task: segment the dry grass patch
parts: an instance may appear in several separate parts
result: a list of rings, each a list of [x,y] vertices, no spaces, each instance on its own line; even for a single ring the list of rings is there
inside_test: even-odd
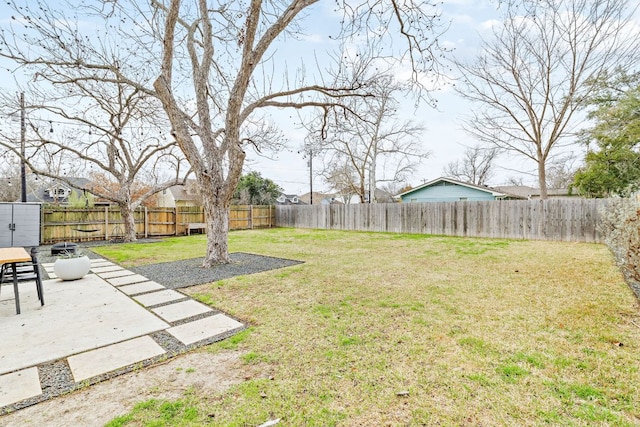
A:
[[[602,245],[302,230],[278,229],[231,233],[231,250],[302,260],[306,264],[189,288],[189,292],[203,301],[253,323],[250,333],[236,345],[246,352],[246,367],[263,372],[215,399],[201,395],[200,421],[220,425],[257,425],[273,418],[282,418],[281,425],[301,426],[402,425],[635,425],[640,423],[639,329],[630,322],[640,323],[637,302],[614,265],[606,248]],[[212,352],[226,344],[210,346]]]

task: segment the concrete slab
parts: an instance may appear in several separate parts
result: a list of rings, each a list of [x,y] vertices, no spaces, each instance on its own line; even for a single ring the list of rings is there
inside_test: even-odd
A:
[[[131,275],[107,280],[114,286],[119,286],[148,281],[149,279],[143,276],[138,274]]]
[[[75,381],[77,382],[127,366],[165,353],[164,349],[159,345],[149,336],[145,336],[100,348],[76,355],[70,356],[67,360]]]
[[[163,290],[132,297],[137,301],[144,306],[147,307],[156,305],[185,298],[187,296],[177,291],[167,289]]]
[[[124,268],[120,266],[116,265],[104,266],[96,266],[92,264],[91,267],[91,271],[95,273],[103,273],[107,272],[114,271],[124,270]]]
[[[37,367],[34,367],[7,374],[0,375],[0,407],[4,406],[29,398],[42,394],[38,371]]]
[[[119,270],[105,272],[101,272],[93,271],[97,274],[104,279],[111,279],[113,278],[127,276],[135,274],[131,270],[121,269]]]
[[[218,314],[167,329],[169,333],[186,345],[192,344],[199,341],[204,340],[243,326],[243,324],[223,314]]]
[[[4,288],[0,302],[0,336],[2,340],[0,347],[0,374],[36,365],[139,336],[164,329],[170,326],[96,275],[90,274],[77,281],[43,280],[45,305],[41,307],[38,301],[35,287],[27,283],[21,285],[20,293],[22,314],[17,316],[13,299],[5,300]]]
[[[179,302],[152,309],[150,310],[168,322],[172,322],[184,319],[208,312],[214,311],[210,307],[193,300],[186,300],[188,301]]]
[[[134,295],[152,291],[163,290],[167,288],[155,282],[147,281],[148,282],[137,283],[135,284],[122,286],[118,288],[122,292],[127,295]]]
[[[174,290],[169,289],[138,274],[105,278],[99,276],[128,271],[104,260],[92,260],[92,268],[110,267],[100,274],[89,274],[80,280],[64,282],[56,279],[43,281],[46,306],[39,306],[35,283],[20,283],[21,315],[16,315],[12,286],[3,287],[0,302],[0,413],[10,405],[42,394],[37,366],[56,360],[67,361],[72,371],[72,377],[65,381],[76,383],[101,374],[111,372],[166,353],[148,334],[166,329],[185,344],[195,343],[244,326],[225,315],[216,315],[175,327],[164,321],[146,307],[169,302],[168,308],[157,307],[167,319],[183,319],[202,313],[214,314],[211,309]],[[135,277],[136,282],[115,287],[110,282]],[[53,277],[53,263],[48,263],[45,270]],[[58,395],[49,391],[43,397],[48,398]]]

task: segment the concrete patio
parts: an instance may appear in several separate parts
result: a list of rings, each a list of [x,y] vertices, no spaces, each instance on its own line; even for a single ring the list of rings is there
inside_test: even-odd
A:
[[[41,307],[37,297],[35,283],[20,284],[21,315],[16,315],[12,286],[4,286],[0,295],[0,335],[2,342],[0,349],[0,414],[32,405],[61,394],[171,357],[193,348],[217,341],[244,329],[245,325],[175,290],[170,289],[103,259],[92,259],[91,273],[80,280],[66,282],[55,278],[52,263],[42,265],[52,279],[43,281],[45,305]]]

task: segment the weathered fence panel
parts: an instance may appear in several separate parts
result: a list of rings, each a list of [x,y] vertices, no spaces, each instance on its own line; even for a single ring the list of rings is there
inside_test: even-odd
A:
[[[42,211],[41,232],[41,243],[48,244],[62,241],[77,242],[96,240],[116,240],[124,236],[124,227],[120,212],[117,208],[102,207],[88,208],[53,207],[43,207]],[[205,216],[202,207],[154,208],[145,208],[141,207],[134,212],[137,237],[156,237],[186,234],[187,225],[195,223],[205,223]],[[275,206],[232,206],[230,210],[230,216],[229,225],[231,230],[271,227],[275,227]]]
[[[609,203],[609,199],[575,199],[479,201],[392,204],[317,205],[311,206],[282,205],[275,208],[275,226],[288,227],[426,234],[478,237],[593,242],[602,242],[598,227],[602,209]]]

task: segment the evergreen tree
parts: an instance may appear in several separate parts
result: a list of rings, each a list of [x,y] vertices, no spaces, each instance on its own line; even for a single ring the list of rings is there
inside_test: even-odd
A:
[[[595,125],[586,133],[587,143],[596,142],[596,147],[588,151],[585,160],[585,166],[577,172],[574,181],[574,187],[578,189],[580,193],[592,197],[608,197],[614,195],[625,195],[640,188],[640,83],[640,75],[635,75],[635,84],[628,89],[622,91],[618,89],[607,88],[603,95],[593,101],[598,106],[589,116],[595,120]],[[627,82],[630,77],[626,76],[617,81]]]
[[[259,172],[254,171],[242,176],[241,177],[234,194],[233,200],[235,204],[258,205],[268,205],[273,204],[283,190],[278,185],[268,178],[263,178]]]

